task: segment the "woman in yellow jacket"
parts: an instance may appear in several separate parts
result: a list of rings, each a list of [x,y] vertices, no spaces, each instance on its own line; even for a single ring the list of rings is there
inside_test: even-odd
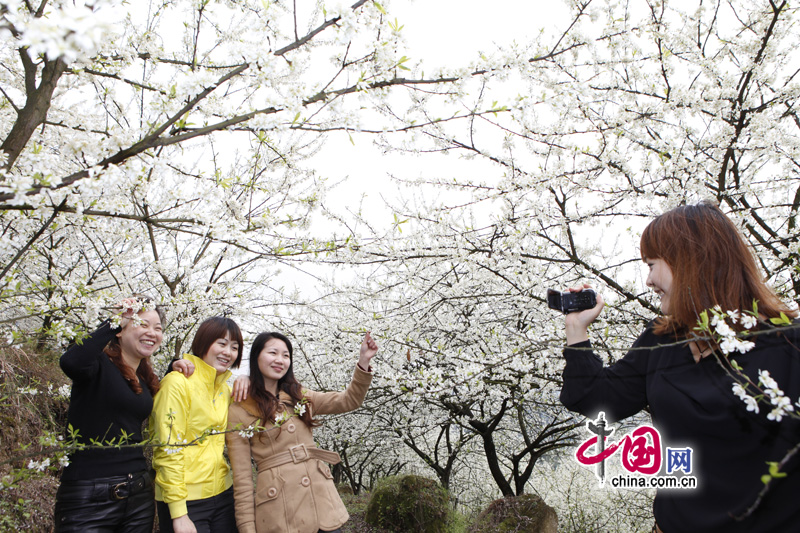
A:
[[[192,342],[191,353],[183,356],[196,367],[194,373],[188,378],[177,372],[171,372],[161,382],[160,390],[154,399],[154,407],[150,422],[150,433],[158,445],[154,450],[153,465],[156,470],[156,501],[161,532],[190,533],[224,533],[236,531],[230,469],[223,455],[228,408],[231,402],[231,388],[226,382],[231,374],[230,367],[238,367],[242,357],[243,341],[241,332],[237,324],[229,318],[211,317],[201,324]]]

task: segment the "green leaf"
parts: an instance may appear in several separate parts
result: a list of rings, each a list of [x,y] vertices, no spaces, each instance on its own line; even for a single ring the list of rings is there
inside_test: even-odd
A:
[[[791,325],[791,321],[784,312],[780,312],[780,317],[776,317],[770,318],[770,322],[775,325]]]
[[[698,321],[698,325],[699,325],[698,329],[703,332],[709,332],[709,318],[707,310],[703,310],[700,314],[700,317]]]
[[[775,462],[766,462],[769,466],[769,475],[773,478],[777,479],[787,477],[787,473],[779,471],[779,463]]]

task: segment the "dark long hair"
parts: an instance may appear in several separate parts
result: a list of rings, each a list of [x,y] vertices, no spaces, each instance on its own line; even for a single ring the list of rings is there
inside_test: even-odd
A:
[[[124,362],[118,336],[114,335],[112,339],[103,350],[112,362],[118,369],[132,390],[135,394],[139,394],[143,391],[138,377],[142,378],[149,390],[153,397],[158,391],[160,387],[159,380],[154,371],[150,362],[149,357],[141,359],[138,367],[135,371]],[[152,303],[153,299],[148,296],[139,294],[135,294],[132,296],[141,302],[148,303]],[[156,305],[155,309],[162,324],[165,322],[165,315],[163,307]],[[125,327],[129,327],[131,323],[127,323]]]
[[[193,339],[191,346],[191,351],[196,357],[204,358],[207,354],[210,348],[217,339],[224,339],[228,334],[233,341],[238,343],[237,356],[231,367],[239,368],[243,353],[243,337],[240,328],[231,318],[216,316],[204,320],[199,327]]]
[[[795,315],[765,283],[758,267],[752,250],[731,220],[715,204],[704,202],[699,204],[680,206],[659,216],[648,225],[642,234],[640,246],[642,259],[663,259],[672,271],[673,278],[670,293],[669,314],[656,320],[655,333],[687,336],[697,324],[700,312],[718,305],[723,311],[734,310],[748,311],[753,309],[753,301],[757,301],[759,313],[769,318],[778,317],[782,311],[788,316]],[[740,324],[735,324],[738,329],[743,329]]]
[[[293,374],[293,347],[291,341],[281,333],[275,332],[262,332],[254,340],[251,348],[249,365],[250,375],[250,394],[257,406],[262,425],[274,420],[279,400],[271,392],[266,390],[263,377],[259,368],[259,356],[268,341],[272,339],[278,339],[285,343],[290,355],[290,365],[283,377],[278,380],[278,394],[282,391],[291,397],[291,409],[302,400],[302,387]],[[312,427],[317,425],[313,418],[309,404],[304,414],[300,417],[307,426]]]

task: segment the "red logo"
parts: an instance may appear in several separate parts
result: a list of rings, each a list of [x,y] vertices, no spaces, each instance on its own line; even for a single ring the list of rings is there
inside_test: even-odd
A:
[[[622,452],[621,462],[624,468],[629,472],[650,475],[657,474],[661,469],[662,460],[661,439],[659,431],[650,426],[640,426],[631,433],[615,443],[608,444],[604,442],[604,446],[597,446],[599,437],[596,435],[590,438],[579,447],[576,453],[577,460],[584,465],[595,465],[612,456],[621,448]],[[592,447],[599,453],[593,454],[587,453]]]

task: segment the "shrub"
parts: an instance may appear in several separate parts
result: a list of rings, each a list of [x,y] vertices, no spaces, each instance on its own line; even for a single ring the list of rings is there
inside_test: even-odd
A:
[[[447,530],[450,513],[450,506],[448,494],[437,482],[423,477],[412,475],[385,477],[373,491],[365,513],[365,519],[368,524],[392,531],[424,533],[442,533]]]
[[[557,515],[553,509],[549,506],[537,495],[523,494],[522,495],[503,498],[494,501],[478,517],[469,529],[469,533],[556,533],[558,525]]]

